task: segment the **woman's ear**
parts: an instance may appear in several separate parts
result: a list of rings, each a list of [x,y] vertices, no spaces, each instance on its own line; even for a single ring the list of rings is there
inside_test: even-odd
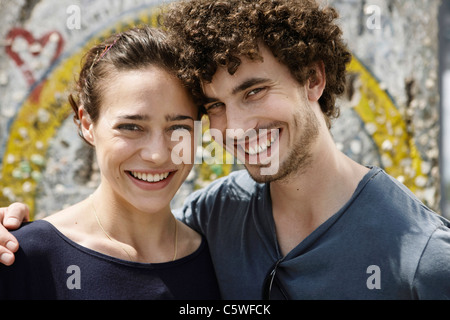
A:
[[[78,110],[78,116],[80,120],[80,127],[82,135],[82,136],[86,141],[87,142],[93,146],[94,146],[94,140],[93,127],[93,123],[89,115],[82,105]]]
[[[322,95],[326,84],[326,77],[324,64],[321,60],[317,62],[313,63],[310,67],[309,77],[307,81],[307,85],[306,90],[307,88],[308,99],[311,101],[318,101]]]

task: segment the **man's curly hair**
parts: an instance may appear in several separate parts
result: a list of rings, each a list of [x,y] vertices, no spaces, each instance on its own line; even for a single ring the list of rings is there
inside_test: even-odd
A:
[[[331,120],[339,115],[339,110],[335,105],[336,96],[342,94],[345,89],[345,73],[346,65],[351,59],[351,54],[342,40],[342,31],[334,22],[338,17],[336,10],[330,7],[321,8],[314,0],[183,0],[173,2],[163,16],[163,24],[169,32],[169,38],[175,48],[179,49],[183,68],[179,71],[183,80],[188,83],[198,102],[202,103],[201,81],[210,82],[218,67],[226,67],[231,75],[236,71],[241,61],[239,57],[246,57],[252,60],[260,60],[258,45],[264,43],[278,60],[289,68],[299,83],[303,85],[309,77],[314,77],[314,69],[310,68],[312,63],[320,61],[324,63],[326,75],[326,86],[319,102],[330,128]]]

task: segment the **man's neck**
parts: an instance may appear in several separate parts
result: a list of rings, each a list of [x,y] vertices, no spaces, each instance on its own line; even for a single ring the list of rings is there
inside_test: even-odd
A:
[[[324,153],[312,161],[312,165],[306,170],[283,181],[271,182],[271,192],[273,215],[276,227],[278,241],[282,254],[285,255],[295,247],[312,232],[324,222],[341,209],[353,194],[359,182],[369,170],[353,161],[333,147],[324,157]]]

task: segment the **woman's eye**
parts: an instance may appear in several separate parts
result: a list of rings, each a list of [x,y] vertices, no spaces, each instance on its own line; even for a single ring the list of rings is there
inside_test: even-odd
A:
[[[170,127],[170,130],[174,131],[177,130],[185,130],[190,132],[192,131],[192,127],[188,125],[175,125]]]
[[[122,124],[117,127],[119,130],[134,131],[138,131],[142,129],[137,125],[133,124],[132,124]]]

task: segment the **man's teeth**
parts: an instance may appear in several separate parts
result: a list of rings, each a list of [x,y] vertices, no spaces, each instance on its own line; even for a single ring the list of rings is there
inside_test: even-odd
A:
[[[170,172],[158,174],[153,175],[148,173],[137,172],[131,171],[132,176],[133,176],[138,179],[141,180],[149,182],[158,182],[167,178]]]
[[[268,139],[266,143],[264,142],[263,142],[260,144],[258,144],[253,147],[246,148],[245,151],[247,153],[250,155],[254,155],[262,152],[268,149],[271,145],[277,138],[277,136],[273,136],[269,139]]]

